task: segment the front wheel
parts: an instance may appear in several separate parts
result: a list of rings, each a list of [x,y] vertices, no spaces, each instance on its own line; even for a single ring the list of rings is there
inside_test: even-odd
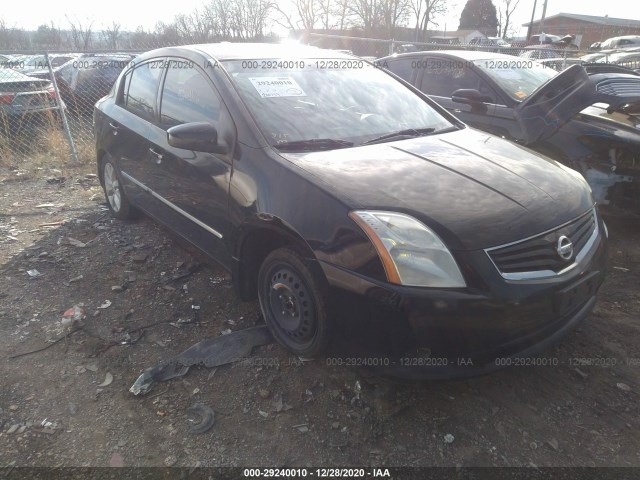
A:
[[[125,195],[120,178],[119,174],[116,167],[109,156],[105,156],[101,162],[102,170],[102,185],[109,208],[115,217],[122,220],[135,218],[135,211]]]
[[[317,272],[296,252],[288,248],[280,248],[270,253],[261,265],[258,276],[258,294],[261,308],[267,325],[275,339],[294,354],[305,357],[313,357],[323,352],[327,347],[330,337],[330,321],[327,314],[326,287],[324,278]]]

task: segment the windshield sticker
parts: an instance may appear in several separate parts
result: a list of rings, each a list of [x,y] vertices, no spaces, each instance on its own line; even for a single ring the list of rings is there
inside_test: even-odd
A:
[[[287,97],[302,97],[307,95],[292,77],[254,77],[249,79],[252,84],[262,98]]]
[[[527,93],[523,91],[518,91],[514,93],[515,96],[519,98],[523,98],[527,96]]]

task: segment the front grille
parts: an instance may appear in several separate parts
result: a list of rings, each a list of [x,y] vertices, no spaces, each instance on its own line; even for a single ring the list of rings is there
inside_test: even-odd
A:
[[[487,252],[499,271],[503,274],[509,274],[546,271],[559,272],[573,263],[576,257],[583,249],[596,228],[595,210],[584,215],[552,231],[506,246],[488,250]],[[562,235],[569,238],[573,245],[573,255],[565,260],[557,252],[558,240]]]

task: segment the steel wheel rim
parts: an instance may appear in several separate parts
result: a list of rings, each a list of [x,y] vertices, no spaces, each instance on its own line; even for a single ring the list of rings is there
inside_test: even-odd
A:
[[[306,345],[311,342],[315,334],[317,326],[314,302],[307,286],[299,274],[289,267],[281,264],[270,269],[268,279],[267,292],[268,308],[276,328],[280,331],[292,342],[300,346]]]
[[[122,198],[119,181],[117,177],[115,169],[111,163],[106,163],[104,169],[104,174],[105,192],[109,203],[112,209],[116,212],[120,210]]]

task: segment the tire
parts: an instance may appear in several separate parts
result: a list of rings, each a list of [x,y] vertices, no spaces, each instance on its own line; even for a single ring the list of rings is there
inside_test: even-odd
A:
[[[122,187],[122,183],[119,171],[107,153],[102,159],[100,163],[100,177],[107,204],[113,216],[118,219],[122,220],[126,220],[135,218],[137,212],[128,200]]]
[[[263,262],[258,273],[258,295],[262,312],[268,327],[275,339],[283,346],[297,356],[314,357],[326,350],[331,335],[330,321],[327,311],[327,291],[326,280],[297,253],[289,248],[280,248],[270,253]]]

